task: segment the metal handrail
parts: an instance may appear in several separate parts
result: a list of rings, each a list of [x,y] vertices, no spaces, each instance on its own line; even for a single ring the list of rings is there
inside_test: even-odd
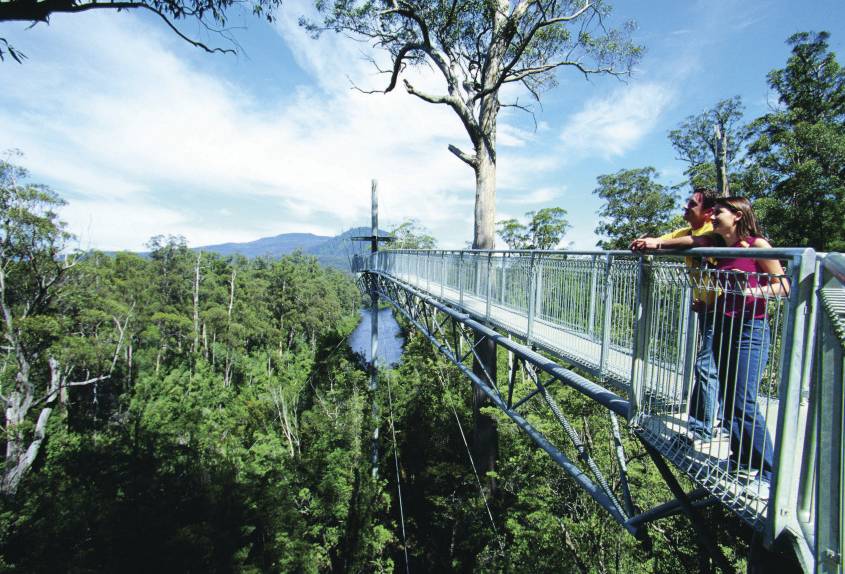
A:
[[[756,258],[767,258],[790,259],[803,256],[808,248],[793,247],[749,248],[705,247],[696,247],[688,249],[667,249],[647,251],[649,255],[656,256],[713,257],[733,257],[738,256]],[[395,249],[389,248],[380,252],[384,253],[433,254],[441,253],[450,254],[486,254],[553,256],[557,255],[570,256],[597,256],[614,255],[631,256],[633,251],[627,250],[532,250],[472,249]]]

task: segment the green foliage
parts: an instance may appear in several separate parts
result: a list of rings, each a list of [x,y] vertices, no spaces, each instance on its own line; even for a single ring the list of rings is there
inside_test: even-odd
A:
[[[57,211],[64,203],[55,192],[45,186],[27,182],[28,171],[5,160],[0,160],[0,262],[5,279],[4,298],[15,317],[24,314],[36,315],[49,305],[48,289],[55,283],[61,281],[64,269],[62,252],[70,236],[62,222],[58,218]],[[9,160],[21,155],[18,151],[7,152]]]
[[[626,68],[639,58],[643,48],[632,43],[629,37],[634,25],[629,22],[617,29],[594,25],[590,18],[607,18],[612,10],[607,2],[596,2],[571,23],[552,22],[554,18],[573,15],[582,6],[575,2],[529,4],[517,13],[504,15],[493,9],[494,5],[476,0],[464,0],[456,3],[437,0],[416,4],[401,10],[385,10],[377,4],[369,2],[329,1],[322,0],[316,3],[321,17],[320,22],[301,19],[301,24],[316,37],[325,30],[348,33],[367,39],[380,40],[377,44],[395,56],[402,50],[402,60],[411,64],[422,64],[429,56],[436,61],[438,57],[458,58],[471,62],[479,50],[488,51],[493,44],[502,43],[504,61],[511,64],[506,71],[515,75],[518,70],[538,69],[535,73],[522,75],[533,92],[555,85],[554,69],[546,69],[549,63],[558,59],[577,61],[584,66],[594,63],[596,68],[614,69],[619,63]],[[464,68],[472,74],[468,87],[478,91],[485,81],[479,66]],[[504,34],[495,34],[492,23],[497,18],[508,17],[507,25],[496,24],[504,29]]]
[[[508,219],[497,222],[497,231],[499,235],[505,242],[509,249],[517,250],[528,249],[529,241],[528,232],[526,226],[515,219]]]
[[[497,222],[497,232],[508,245],[510,249],[540,249],[547,250],[556,248],[562,240],[567,230],[570,226],[566,218],[567,211],[559,207],[555,207],[526,212],[525,216],[529,221],[526,226],[514,219],[510,219]]]
[[[387,245],[389,249],[434,249],[437,243],[435,238],[429,234],[427,230],[415,219],[407,219],[402,223],[391,228],[389,233],[395,240]]]
[[[594,232],[603,238],[597,244],[604,249],[626,249],[632,240],[638,237],[658,235],[665,230],[666,223],[676,206],[676,198],[670,189],[656,181],[657,171],[652,167],[635,169],[621,170],[614,174],[598,176],[597,180],[599,185],[593,192],[606,202],[599,212],[599,224]]]
[[[785,68],[774,70],[768,75],[769,86],[778,94],[780,108],[754,121],[751,126],[755,138],[748,149],[756,170],[753,174],[757,187],[754,206],[763,225],[775,243],[782,245],[809,246],[822,251],[845,249],[845,72],[828,46],[829,33],[796,33],[787,40],[793,50]]]

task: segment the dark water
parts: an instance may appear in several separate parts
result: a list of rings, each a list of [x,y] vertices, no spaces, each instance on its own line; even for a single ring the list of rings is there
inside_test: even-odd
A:
[[[398,363],[401,358],[404,341],[398,324],[389,308],[383,308],[378,311],[378,362],[393,366]],[[360,310],[362,320],[349,338],[350,349],[364,357],[366,361],[370,361],[371,327],[371,316],[369,310]]]

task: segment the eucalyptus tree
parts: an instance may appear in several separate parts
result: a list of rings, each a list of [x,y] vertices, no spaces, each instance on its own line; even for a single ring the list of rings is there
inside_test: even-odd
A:
[[[730,177],[731,167],[736,164],[741,157],[744,142],[748,139],[748,133],[742,121],[744,107],[739,95],[718,102],[715,106],[696,115],[689,116],[675,129],[670,131],[668,136],[680,159],[688,164],[685,173],[688,177],[692,188],[699,187],[714,187],[722,197],[736,193],[730,192]]]
[[[599,220],[595,233],[603,238],[596,244],[604,249],[626,249],[633,239],[646,234],[651,236],[658,235],[665,229],[672,213],[676,206],[676,198],[670,189],[656,181],[657,172],[653,167],[620,170],[613,174],[602,175],[597,178],[598,187],[592,192],[606,202],[598,212]]]
[[[387,86],[371,93],[388,93],[395,89],[407,66],[433,66],[443,81],[443,90],[436,93],[417,88],[408,78],[401,79],[405,90],[425,102],[448,107],[454,112],[469,138],[473,150],[467,151],[451,144],[447,148],[474,171],[476,188],[473,249],[491,249],[495,242],[496,130],[498,115],[503,106],[525,107],[517,102],[503,103],[500,98],[501,90],[508,85],[520,85],[538,101],[543,90],[555,86],[558,68],[572,68],[587,77],[598,74],[621,76],[628,74],[642,52],[629,38],[634,25],[629,22],[618,28],[608,28],[607,23],[611,8],[604,0],[502,0],[483,2],[475,0],[385,0],[378,2],[359,0],[317,1],[321,21],[302,20],[302,24],[315,35],[331,30],[365,40],[388,53],[391,61]]]
[[[567,213],[565,209],[559,207],[545,208],[535,211],[529,211],[524,216],[530,221],[524,225],[514,218],[497,222],[498,233],[505,241],[511,249],[553,249],[559,245],[570,225],[566,218]]]
[[[504,241],[510,249],[517,250],[529,249],[530,240],[526,226],[518,220],[514,218],[497,221],[497,231],[499,235]]]
[[[390,233],[395,240],[388,244],[388,249],[435,249],[437,241],[417,219],[410,218],[391,228]]]
[[[389,80],[384,88],[373,92],[388,93],[395,89],[406,68],[427,65],[436,70],[444,83],[441,92],[430,92],[413,85],[407,77],[402,78],[403,89],[424,102],[447,107],[454,112],[469,138],[473,151],[467,151],[451,144],[447,148],[474,171],[475,178],[474,230],[472,248],[491,249],[495,247],[496,131],[498,115],[504,105],[522,107],[518,101],[503,104],[499,95],[506,85],[520,85],[537,100],[544,89],[555,86],[557,69],[572,68],[587,76],[598,74],[621,76],[628,73],[642,50],[629,39],[634,24],[626,23],[619,29],[606,26],[611,7],[602,0],[501,0],[481,2],[474,0],[318,0],[319,21],[301,20],[302,24],[317,37],[322,31],[332,30],[369,42],[374,48],[386,51],[390,59]],[[480,410],[489,402],[482,390],[476,388],[474,445],[481,472],[495,469],[497,437],[495,422]],[[481,377],[496,378],[495,345],[490,340],[480,339],[473,369]],[[495,481],[491,479],[491,490],[495,489]]]

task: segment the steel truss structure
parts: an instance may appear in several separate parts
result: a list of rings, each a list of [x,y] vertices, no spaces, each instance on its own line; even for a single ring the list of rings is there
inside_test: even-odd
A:
[[[434,347],[452,363],[532,440],[598,504],[627,531],[645,544],[650,544],[646,524],[682,512],[690,518],[700,543],[724,572],[731,572],[732,568],[706,528],[697,509],[719,501],[702,487],[686,494],[676,479],[661,454],[639,436],[640,440],[675,498],[644,512],[636,512],[628,484],[625,455],[617,418],[621,415],[627,422],[632,406],[630,401],[485,325],[468,314],[452,308],[413,286],[385,273],[369,270],[359,276],[360,288],[367,294],[376,294],[390,303],[428,339]],[[607,479],[593,458],[590,449],[563,412],[549,389],[560,384],[578,392],[606,408],[610,418],[619,475],[620,495],[614,493]],[[486,372],[480,378],[467,363],[478,358],[477,347],[485,341],[492,341],[512,357],[506,385],[501,385]],[[557,422],[576,454],[577,462],[564,452],[564,446],[558,444],[527,420],[526,411],[541,408],[546,414]],[[520,372],[526,374],[532,388],[527,392],[518,380]]]

